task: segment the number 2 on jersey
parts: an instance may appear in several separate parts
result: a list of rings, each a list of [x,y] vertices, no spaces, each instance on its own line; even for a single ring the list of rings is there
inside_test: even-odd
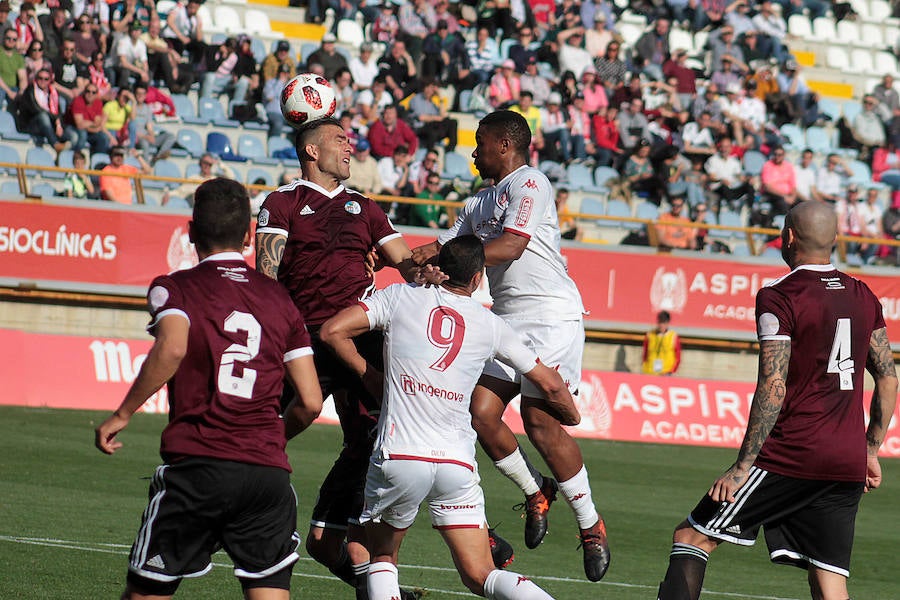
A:
[[[851,322],[849,318],[838,318],[834,338],[829,358],[827,370],[828,373],[837,373],[839,377],[840,390],[853,390],[853,385],[852,376],[855,371],[854,363],[851,357]]]
[[[224,326],[226,332],[247,331],[247,341],[246,345],[235,343],[231,344],[222,355],[218,372],[217,387],[222,393],[248,399],[252,397],[257,374],[256,370],[244,366],[243,374],[239,377],[234,374],[234,362],[248,362],[257,356],[260,347],[261,335],[261,326],[254,316],[248,313],[234,311],[225,319]]]
[[[430,311],[427,329],[429,341],[435,346],[445,350],[443,354],[429,368],[442,372],[450,366],[457,356],[461,348],[465,332],[465,324],[463,316],[451,308],[444,306],[438,306]]]

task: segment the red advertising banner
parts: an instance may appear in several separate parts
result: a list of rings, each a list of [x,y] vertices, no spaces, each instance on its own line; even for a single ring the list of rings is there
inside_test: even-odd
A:
[[[754,389],[753,384],[734,382],[648,376],[623,373],[584,371],[578,401],[583,422],[569,430],[577,437],[623,441],[737,448],[742,440]],[[6,378],[0,404],[75,409],[112,410],[117,407],[145,360],[151,344],[150,340],[129,340],[35,334],[0,329],[0,359],[15,376]],[[882,450],[882,457],[900,457],[900,410],[898,406]],[[149,413],[168,413],[168,398],[164,388],[144,405],[143,410]],[[504,417],[516,433],[524,432],[515,401]],[[337,423],[336,415],[330,404],[318,421],[326,423]],[[866,392],[866,408],[872,395]]]

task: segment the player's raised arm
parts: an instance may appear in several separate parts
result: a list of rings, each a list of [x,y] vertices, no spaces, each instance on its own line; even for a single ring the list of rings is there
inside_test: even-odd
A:
[[[760,340],[760,349],[757,385],[750,410],[746,432],[735,464],[714,482],[708,493],[713,500],[719,502],[733,502],[735,493],[745,482],[749,471],[776,422],[785,398],[788,369],[791,352],[791,340]]]
[[[484,244],[485,250],[485,263],[487,267],[500,265],[516,260],[522,256],[529,242],[529,238],[509,231],[506,231],[498,237]]]
[[[117,410],[95,429],[95,445],[102,452],[112,454],[123,445],[116,439],[116,435],[127,426],[131,417],[144,403],[148,398],[162,387],[176,372],[187,350],[190,323],[183,315],[171,314],[162,317],[156,325],[156,339],[135,380]]]
[[[423,285],[437,285],[448,278],[437,267],[431,264],[419,263],[415,261],[407,243],[401,236],[390,240],[380,247],[381,254],[391,266],[397,269],[406,281]]]
[[[878,452],[883,442],[895,409],[898,390],[898,382],[896,369],[886,329],[880,328],[872,333],[868,352],[866,368],[873,377],[875,382],[870,408],[870,421],[866,432],[867,450],[867,472],[865,486],[865,492],[880,486],[881,480],[881,469],[878,460]]]
[[[289,361],[285,363],[286,373],[297,393],[284,412],[286,438],[290,439],[306,429],[320,414],[323,403],[322,391],[319,383],[314,361],[312,354],[308,354]]]
[[[279,233],[257,233],[255,241],[256,265],[256,269],[261,273],[273,279],[277,279],[278,269],[284,254],[287,236]]]

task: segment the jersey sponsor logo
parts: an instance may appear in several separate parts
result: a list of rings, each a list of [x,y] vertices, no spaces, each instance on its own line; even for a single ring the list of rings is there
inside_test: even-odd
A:
[[[350,214],[357,215],[361,213],[361,207],[359,203],[355,201],[351,200],[351,201],[346,202],[344,206],[344,210]]]
[[[515,219],[516,226],[522,227],[526,226],[529,220],[534,202],[530,196],[525,196],[522,200]]]
[[[246,276],[247,268],[243,267],[231,268],[221,266],[217,268],[223,278],[226,278],[239,283],[245,283],[249,281]]]
[[[673,271],[666,271],[664,267],[659,267],[655,273],[650,287],[650,302],[656,312],[663,310],[681,312],[687,301],[687,285],[685,272],[680,268]]]
[[[447,505],[442,503],[438,506],[440,510],[446,510],[450,511],[457,510],[473,510],[478,508],[478,506],[473,504]]]
[[[831,290],[841,290],[845,289],[845,287],[840,279],[841,278],[834,277],[832,278],[821,278],[821,281],[825,283],[825,288]]]
[[[169,297],[169,292],[164,286],[154,286],[150,291],[148,295],[148,299],[151,307],[154,313],[156,312],[165,304]]]
[[[406,374],[400,374],[400,381],[403,394],[412,395],[423,394],[437,398],[444,399],[456,402],[464,402],[466,398],[464,394],[450,390],[443,389],[424,382],[420,382],[415,378]]]
[[[315,213],[315,209],[314,211],[309,205],[304,205],[299,214],[302,216],[310,215]]]
[[[758,332],[759,336],[776,335],[779,329],[779,322],[777,316],[771,313],[767,312],[758,317]]]
[[[534,179],[529,178],[522,186],[522,188],[532,189],[536,190],[540,189],[538,185],[535,181]]]
[[[164,561],[160,555],[156,555],[145,562],[145,566],[152,567],[159,569],[165,569],[166,566]]]
[[[268,225],[270,216],[268,209],[264,208],[258,214],[258,227],[264,227]]]
[[[508,204],[509,196],[508,198],[508,193],[505,191],[500,194],[497,200],[497,206],[503,210]]]

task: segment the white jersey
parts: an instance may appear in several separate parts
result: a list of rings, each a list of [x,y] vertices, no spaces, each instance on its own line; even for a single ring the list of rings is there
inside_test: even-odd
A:
[[[533,370],[538,359],[503,320],[484,308],[477,300],[456,294],[439,287],[428,288],[396,283],[360,302],[366,310],[371,329],[382,329],[385,335],[384,350],[385,377],[384,396],[374,453],[384,458],[423,460],[433,462],[453,462],[474,469],[476,435],[471,425],[470,398],[486,361],[494,357],[522,372]]]
[[[492,187],[482,190],[469,200],[461,211],[454,226],[440,235],[438,241],[442,244],[460,235],[473,234],[486,243],[508,232],[528,238],[526,249],[519,259],[486,269],[493,301],[493,311],[506,318],[574,320],[581,319],[584,310],[580,294],[573,280],[569,277],[560,249],[560,234],[556,209],[550,182],[540,170],[525,165],[516,170]]]

